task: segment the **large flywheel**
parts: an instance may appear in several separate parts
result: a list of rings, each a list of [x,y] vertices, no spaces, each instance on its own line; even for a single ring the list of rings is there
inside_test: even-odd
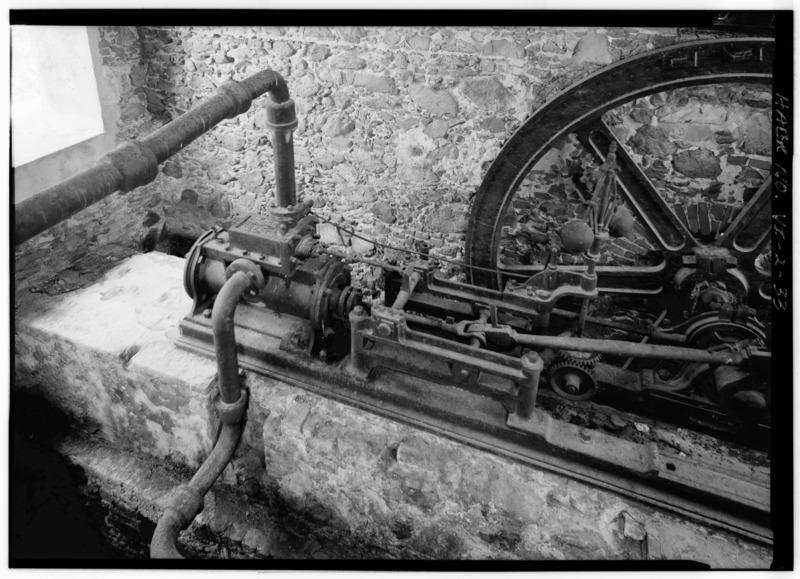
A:
[[[746,197],[730,203],[714,203],[714,195],[685,202],[665,194],[665,187],[652,172],[672,164],[646,155],[647,167],[643,166],[642,156],[622,137],[625,128],[612,126],[615,112],[637,104],[642,99],[687,88],[714,85],[755,88],[767,93],[771,84],[775,45],[772,38],[729,38],[692,42],[663,48],[629,58],[592,74],[550,100],[532,114],[508,140],[489,169],[474,200],[466,243],[466,262],[484,269],[469,269],[472,283],[501,289],[508,280],[530,276],[544,269],[544,261],[532,259],[506,259],[504,232],[511,213],[525,211],[528,204],[519,201],[540,163],[545,163],[568,142],[582,150],[595,166],[603,164],[612,148],[616,150],[617,186],[624,204],[633,214],[645,245],[653,249],[639,261],[615,260],[613,254],[597,267],[598,287],[601,293],[648,296],[672,293],[683,300],[714,299],[717,291],[759,310],[768,308],[770,296],[769,258],[771,181],[768,175],[768,158],[759,161],[766,171],[748,170],[754,180]],[[730,148],[726,164],[740,158]],[[699,152],[688,157],[712,157],[714,153]],[[644,127],[657,135],[657,127]]]

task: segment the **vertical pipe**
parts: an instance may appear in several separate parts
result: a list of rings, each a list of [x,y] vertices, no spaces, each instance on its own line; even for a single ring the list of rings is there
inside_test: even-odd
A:
[[[275,201],[277,206],[282,207],[294,206],[297,202],[294,163],[293,137],[292,131],[286,131],[276,130],[273,134],[274,163],[275,179]]]
[[[275,202],[278,207],[285,208],[296,205],[297,201],[294,165],[293,132],[297,125],[294,103],[291,99],[281,103],[270,103],[267,109],[267,124],[273,131],[272,139],[274,158],[275,188]]]
[[[239,400],[240,394],[238,359],[234,325],[234,314],[240,298],[251,286],[251,280],[245,273],[238,271],[233,274],[220,291],[215,301],[212,316],[212,324],[217,362],[220,396],[223,402],[232,404]]]

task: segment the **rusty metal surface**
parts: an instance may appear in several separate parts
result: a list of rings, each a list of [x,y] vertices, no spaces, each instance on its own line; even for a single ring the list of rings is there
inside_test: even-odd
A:
[[[278,145],[275,149],[276,186],[281,192],[281,198],[289,202],[294,198],[295,192],[293,152],[291,146],[291,132],[294,128],[288,119],[294,116],[294,106],[283,78],[277,73],[268,70],[257,73],[240,82],[228,81],[222,84],[213,95],[189,111],[142,139],[125,143],[100,158],[93,167],[14,205],[14,244],[18,245],[117,191],[126,192],[150,182],[158,176],[158,165],[226,118],[232,118],[248,110],[253,100],[268,91],[277,102],[266,105],[286,109],[289,104],[290,112],[282,112],[282,122],[276,129],[273,137]]]

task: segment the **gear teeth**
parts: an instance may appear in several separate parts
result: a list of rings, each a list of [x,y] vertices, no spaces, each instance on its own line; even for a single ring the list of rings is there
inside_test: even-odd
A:
[[[593,353],[567,350],[560,350],[554,360],[554,363],[564,363],[561,365],[573,365],[588,371],[593,371],[601,359],[602,355]]]
[[[547,369],[547,374],[551,387],[561,396],[569,400],[585,400],[591,398],[594,394],[598,386],[594,372],[595,368],[601,357],[600,353],[598,354],[576,351],[560,350]],[[572,368],[579,370],[585,374],[586,378],[589,382],[590,392],[577,395],[571,395],[562,391],[553,384],[556,374],[563,368],[571,369]]]

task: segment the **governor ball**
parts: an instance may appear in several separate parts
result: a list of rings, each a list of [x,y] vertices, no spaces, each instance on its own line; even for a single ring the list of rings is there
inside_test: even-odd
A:
[[[591,246],[594,240],[594,235],[592,230],[586,222],[579,220],[572,220],[562,226],[559,234],[561,242],[561,246],[563,250],[569,253],[576,254],[587,251]]]
[[[609,222],[608,226],[609,236],[617,238],[624,237],[631,233],[634,225],[634,219],[630,211],[622,207],[618,207]]]

